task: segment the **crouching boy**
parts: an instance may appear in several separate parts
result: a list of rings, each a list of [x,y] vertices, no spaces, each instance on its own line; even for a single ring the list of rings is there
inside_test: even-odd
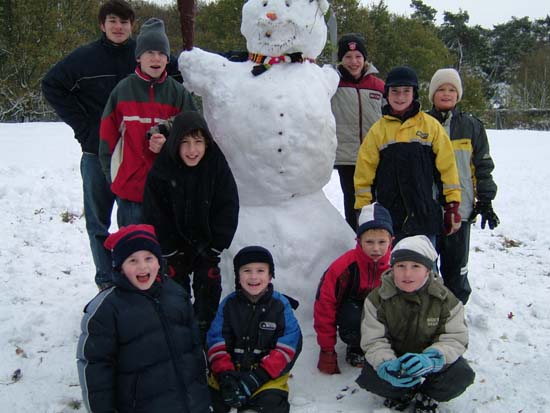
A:
[[[274,264],[272,256],[264,247],[250,246],[240,250],[234,258],[234,267],[236,278],[236,291],[226,296],[220,305],[216,316],[207,335],[208,357],[212,374],[209,381],[215,413],[228,412],[232,407],[248,411],[271,413],[289,413],[288,384],[289,373],[301,351],[302,341],[301,331],[289,301],[285,296],[274,290],[271,281],[274,276]]]
[[[361,346],[364,351],[367,363],[356,382],[366,390],[386,398],[384,405],[399,411],[405,410],[414,400],[414,412],[436,412],[437,402],[450,400],[462,394],[473,381],[476,375],[462,356],[468,346],[468,331],[464,317],[463,305],[443,284],[440,278],[431,271],[437,254],[427,236],[421,235],[405,238],[396,244],[391,255],[392,269],[383,275],[381,286],[370,294],[365,301],[361,330]]]
[[[393,230],[391,215],[379,202],[364,206],[358,219],[357,242],[356,248],[346,252],[332,263],[322,277],[318,287],[314,307],[314,325],[320,350],[318,369],[325,374],[340,374],[335,347],[337,339],[337,329],[343,342],[347,344],[346,360],[351,366],[364,367],[364,354],[360,347],[360,334],[361,316],[365,297],[375,288],[379,286],[382,273],[389,268]]]
[[[104,246],[112,252],[113,264],[113,286],[102,291],[85,307],[81,334],[77,351],[77,363],[84,404],[88,412],[127,412],[132,411],[173,413],[186,411],[200,413],[210,412],[210,399],[206,379],[206,367],[189,296],[185,290],[172,280],[162,276],[160,270],[161,250],[152,225],[130,225],[109,236]]]

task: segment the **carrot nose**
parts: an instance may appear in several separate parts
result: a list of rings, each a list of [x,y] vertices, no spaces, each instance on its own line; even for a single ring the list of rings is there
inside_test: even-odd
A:
[[[274,12],[268,12],[267,14],[266,12],[266,17],[271,20],[273,21],[277,19],[277,14]]]

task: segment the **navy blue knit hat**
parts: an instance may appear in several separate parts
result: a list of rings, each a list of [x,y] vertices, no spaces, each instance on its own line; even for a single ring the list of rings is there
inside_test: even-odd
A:
[[[247,264],[257,262],[263,263],[267,263],[269,267],[269,271],[273,279],[275,277],[274,272],[274,263],[273,258],[271,254],[266,248],[259,246],[249,246],[241,249],[235,256],[233,260],[235,276],[236,276],[235,283],[237,289],[240,288],[239,279],[239,271],[241,267]]]
[[[121,227],[118,231],[110,235],[104,243],[105,248],[111,251],[113,263],[112,261],[113,269],[120,270],[124,261],[131,255],[137,251],[146,250],[152,252],[157,258],[160,264],[162,261],[162,255],[161,248],[156,237],[154,226],[143,224],[131,225],[125,227]]]
[[[357,236],[358,238],[366,231],[370,229],[386,229],[393,237],[393,225],[391,216],[388,210],[378,203],[376,202],[362,208],[358,221]]]
[[[345,54],[349,51],[356,51],[360,52],[365,60],[367,59],[367,52],[364,38],[360,34],[352,33],[348,33],[350,34],[345,34],[339,39],[338,44],[338,61],[342,61]]]

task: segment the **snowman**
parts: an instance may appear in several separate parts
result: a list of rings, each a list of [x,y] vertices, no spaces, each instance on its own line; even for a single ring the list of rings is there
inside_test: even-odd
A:
[[[338,85],[338,75],[330,66],[320,67],[314,61],[325,45],[327,33],[324,16],[328,9],[327,0],[249,0],[243,5],[241,32],[246,38],[249,57],[248,62],[231,62],[221,56],[196,48],[183,52],[179,58],[179,67],[187,88],[202,97],[205,117],[217,142],[226,156],[238,186],[240,204],[239,225],[230,249],[222,257],[222,274],[233,274],[231,259],[241,247],[260,244],[272,252],[275,262],[276,288],[299,299],[310,316],[318,281],[331,262],[346,250],[354,246],[354,234],[340,214],[324,195],[323,188],[331,178],[336,146],[335,123],[331,110],[330,100]],[[233,277],[225,276],[225,286],[231,289]]]

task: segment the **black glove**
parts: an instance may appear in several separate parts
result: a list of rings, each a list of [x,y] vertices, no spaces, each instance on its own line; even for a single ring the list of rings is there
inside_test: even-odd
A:
[[[220,387],[222,398],[225,404],[231,407],[238,408],[244,405],[248,398],[244,393],[239,383],[239,373],[235,371],[227,371],[220,374],[218,379]]]
[[[470,220],[474,221],[477,215],[481,215],[481,228],[484,229],[487,222],[491,230],[495,228],[499,225],[500,221],[493,209],[491,201],[477,201],[475,205],[474,209],[470,217]]]
[[[270,380],[270,376],[263,368],[259,367],[256,370],[247,372],[241,372],[239,385],[244,393],[248,398],[254,393],[265,383]]]

